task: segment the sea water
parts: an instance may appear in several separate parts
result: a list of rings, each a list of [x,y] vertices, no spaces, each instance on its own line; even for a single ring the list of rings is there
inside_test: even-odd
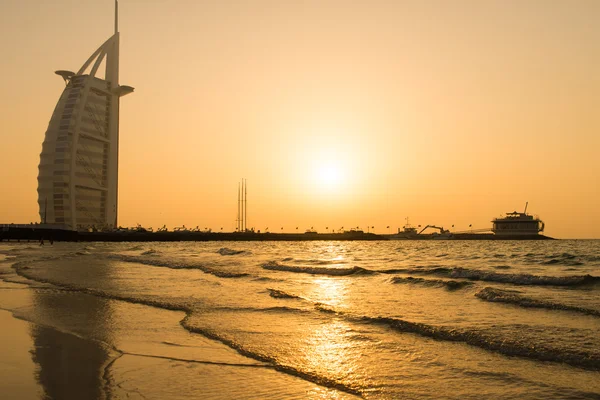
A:
[[[151,243],[59,243],[43,246],[0,242],[1,266],[0,306],[38,324],[31,334],[36,344],[33,357],[48,382],[63,381],[67,386],[69,375],[57,365],[61,350],[56,335],[72,335],[93,344],[89,360],[80,363],[98,388],[98,398],[400,398],[481,399],[600,398],[600,241],[565,240],[545,241],[209,242]],[[10,305],[16,291],[11,285],[26,285],[29,298],[19,307]],[[45,385],[47,395],[59,389]],[[60,333],[39,333],[45,329]]]

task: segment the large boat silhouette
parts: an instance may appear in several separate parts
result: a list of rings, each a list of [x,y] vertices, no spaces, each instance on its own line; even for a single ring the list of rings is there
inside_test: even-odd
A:
[[[536,216],[534,216],[527,214],[527,208],[528,204],[527,202],[523,213],[515,211],[508,213],[503,217],[492,219],[492,232],[496,235],[538,235],[539,233],[544,231],[545,223]]]

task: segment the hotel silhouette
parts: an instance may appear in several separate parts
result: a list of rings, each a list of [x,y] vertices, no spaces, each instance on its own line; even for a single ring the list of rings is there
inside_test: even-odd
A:
[[[50,120],[45,136],[40,157],[38,181],[38,203],[42,223],[55,225],[70,230],[117,227],[118,195],[119,103],[120,97],[133,92],[133,87],[119,85],[119,56],[118,1],[115,1],[115,33],[96,50],[76,73],[62,70],[55,72],[64,79],[66,86],[60,97]],[[105,66],[103,79],[101,66],[104,61]]]

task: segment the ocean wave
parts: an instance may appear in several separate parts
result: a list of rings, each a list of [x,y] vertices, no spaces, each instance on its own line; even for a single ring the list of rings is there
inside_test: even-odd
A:
[[[217,314],[230,313],[263,313],[261,312],[270,313],[281,313],[304,314],[312,312],[312,309],[302,308],[298,308],[287,306],[275,306],[260,308],[248,306],[221,306],[215,307],[211,306],[211,308],[205,311],[209,312]],[[205,310],[201,308],[196,307],[193,311],[202,314]]]
[[[317,275],[343,276],[357,274],[369,274],[374,272],[357,266],[350,268],[334,268],[320,267],[298,266],[290,266],[277,263],[277,262],[272,261],[262,265],[262,269],[299,273]]]
[[[418,268],[395,268],[389,269],[373,270],[355,266],[350,268],[335,268],[304,266],[291,266],[272,261],[262,265],[264,269],[271,270],[318,275],[343,276],[358,274],[375,274],[379,273],[386,274],[430,275],[456,279],[466,279],[472,281],[485,281],[518,285],[574,287],[588,285],[592,285],[600,283],[600,277],[589,275],[551,276],[524,274],[512,274],[473,269],[458,267],[454,268],[448,267]],[[511,267],[502,265],[496,267],[499,269],[506,269]]]
[[[196,269],[208,274],[223,278],[237,278],[249,276],[249,273],[221,271],[213,269],[200,264],[189,264],[176,261],[149,259],[135,256],[119,255],[113,255],[112,257],[124,262],[137,263],[157,267],[163,267],[173,269]]]
[[[409,333],[442,341],[463,343],[508,356],[515,356],[538,360],[565,363],[576,367],[600,371],[600,354],[594,352],[578,351],[566,351],[545,346],[541,344],[534,344],[522,341],[517,341],[498,336],[492,336],[476,331],[453,329],[449,327],[436,326],[408,321],[398,318],[376,316],[378,317],[356,315],[336,310],[327,304],[315,303],[315,310],[341,317],[351,322],[384,325],[398,332]],[[221,342],[247,356],[262,361],[272,363],[274,367],[282,372],[290,373],[323,385],[354,393],[354,389],[323,377],[307,372],[299,371],[292,367],[279,364],[274,357],[259,353],[255,353],[245,348],[234,340],[227,339],[211,330],[196,327],[189,323],[189,319],[193,312],[192,305],[180,299],[159,299],[142,296],[118,295],[97,289],[76,286],[37,277],[29,269],[17,268],[18,275],[40,282],[52,284],[65,289],[102,297],[166,309],[185,312],[186,316],[181,322],[182,326],[191,332],[198,333]],[[278,312],[310,312],[310,311],[286,307],[272,307],[255,311]]]
[[[256,309],[255,311],[259,312],[280,313],[286,313],[303,314],[311,312],[310,310],[301,309],[297,308],[282,306],[273,306],[275,307],[271,307],[260,309]]]
[[[314,308],[319,311],[322,312],[332,314],[338,314],[342,315],[333,308],[330,305],[323,303],[318,302],[314,304]]]
[[[554,258],[570,259],[574,259],[578,256],[568,253],[564,252],[566,253],[547,255],[546,258],[556,259]]]
[[[317,265],[330,265],[339,264],[339,262],[335,260],[314,259],[297,259],[293,261],[295,261],[302,264]]]
[[[577,266],[584,265],[584,263],[577,261],[567,261],[560,259],[552,259],[542,262],[543,265],[552,265],[559,264],[571,266]]]
[[[309,371],[305,371],[290,365],[280,363],[276,357],[260,352],[250,350],[238,342],[232,339],[223,336],[210,329],[194,326],[190,321],[189,313],[181,322],[182,327],[193,333],[200,334],[210,339],[216,340],[233,349],[242,355],[263,362],[271,364],[275,370],[304,379],[319,385],[335,389],[352,394],[359,395],[362,393],[357,389],[333,379],[328,378]]]
[[[462,330],[448,328],[407,321],[398,318],[361,316],[350,318],[364,323],[383,324],[398,332],[409,333],[442,341],[459,342],[508,356],[515,356],[543,361],[559,362],[582,368],[594,370],[600,370],[600,354],[585,352],[568,352],[538,344],[534,345],[500,337],[491,337],[476,331]]]
[[[149,249],[149,250],[143,252],[139,255],[145,256],[143,255],[153,255],[160,254],[160,251],[155,250],[153,249]]]
[[[300,297],[292,294],[290,294],[280,290],[267,288],[268,292],[269,290],[269,295],[274,298],[285,299],[300,299]]]
[[[540,262],[540,264],[545,265],[551,265],[560,264],[570,266],[577,266],[584,265],[584,263],[577,260],[578,256],[568,253],[563,253],[559,254],[551,254],[544,257],[545,260]]]
[[[228,248],[221,248],[216,252],[219,254],[223,256],[231,256],[236,255],[243,254],[247,253],[247,251],[241,250],[235,250]]]
[[[589,315],[600,316],[600,311],[581,307],[567,305],[559,303],[535,299],[520,295],[518,291],[508,291],[490,287],[486,287],[475,294],[475,296],[483,300],[491,302],[497,302],[511,304],[526,308],[539,308],[551,310],[561,310],[581,313]]]
[[[137,246],[134,246],[125,250],[126,251],[139,251],[144,249],[145,248],[139,245],[135,245]]]
[[[393,277],[391,280],[392,283],[397,284],[414,284],[426,286],[431,287],[443,287],[449,290],[455,290],[464,288],[464,287],[472,285],[473,283],[469,281],[443,280],[435,279],[429,279],[409,277]]]
[[[589,275],[551,276],[524,274],[511,274],[464,268],[460,267],[453,268],[443,267],[438,267],[434,268],[400,268],[376,271],[387,274],[401,274],[430,275],[457,279],[457,278],[475,281],[485,281],[521,285],[544,286],[577,286],[592,285],[600,283],[600,277]]]
[[[502,283],[508,283],[520,285],[555,286],[579,286],[600,283],[600,277],[588,275],[568,276],[544,276],[525,274],[507,274],[460,268],[453,268],[450,273],[450,277],[455,278],[463,278],[473,280],[486,281]]]
[[[448,267],[416,267],[414,268],[394,268],[381,270],[377,270],[376,272],[386,274],[411,274],[430,275],[449,276],[453,269]]]
[[[123,301],[135,304],[140,304],[175,311],[180,311],[188,313],[192,311],[190,305],[185,302],[178,302],[174,299],[167,300],[165,299],[157,299],[145,297],[119,295],[102,290],[86,287],[81,287],[76,285],[63,282],[54,279],[38,277],[31,273],[31,268],[26,265],[17,265],[12,267],[14,267],[18,275],[22,277],[39,283],[48,284],[64,290],[86,294],[110,299]]]
[[[253,281],[264,282],[282,282],[285,280],[281,279],[277,279],[269,277],[263,276],[256,276],[252,278]]]

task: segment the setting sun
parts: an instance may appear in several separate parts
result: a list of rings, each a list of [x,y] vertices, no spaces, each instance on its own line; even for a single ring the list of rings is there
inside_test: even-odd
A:
[[[343,179],[342,172],[337,164],[333,163],[327,164],[320,164],[316,166],[314,170],[315,180],[319,186],[323,189],[329,189],[329,190],[337,188],[343,183]]]

